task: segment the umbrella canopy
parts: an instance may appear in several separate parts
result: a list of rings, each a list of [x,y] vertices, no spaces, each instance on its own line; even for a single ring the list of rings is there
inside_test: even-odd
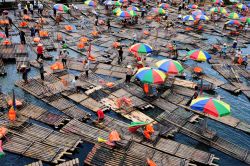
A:
[[[159,69],[163,71],[168,74],[174,74],[174,75],[182,73],[184,70],[184,69],[181,64],[177,61],[169,59],[163,59],[165,60],[161,60],[156,63],[156,65],[158,68]]]
[[[249,4],[248,2],[247,7],[250,7],[250,3]]]
[[[120,12],[122,12],[121,8],[116,8],[112,11],[115,15],[116,14]]]
[[[240,1],[236,0],[228,0],[233,3],[238,3]]]
[[[164,83],[164,80],[165,82],[166,77],[165,73],[157,69],[155,69],[147,67],[142,67],[144,68],[139,69],[137,73],[136,74],[136,78],[140,80],[142,83],[153,84],[160,84]]]
[[[117,1],[113,4],[116,6],[123,6],[121,5],[123,4],[118,1]]]
[[[198,5],[193,4],[189,4],[187,7],[190,9],[197,9],[198,7]]]
[[[200,10],[194,10],[196,11],[192,11],[191,14],[194,16],[201,15],[205,15],[205,12]]]
[[[225,8],[221,7],[214,7],[210,9],[210,12],[213,13],[217,13],[226,14],[227,12]]]
[[[140,11],[140,9],[134,6],[131,6],[127,8],[127,10]]]
[[[239,3],[238,5],[237,3],[237,8],[238,8],[242,10],[247,10],[249,8],[247,6],[241,3]]]
[[[194,17],[191,15],[185,15],[187,16],[183,16],[183,21],[194,21]]]
[[[128,130],[131,132],[136,132],[137,130],[138,129],[143,126],[147,125],[149,123],[145,122],[131,122],[131,124],[129,126]]]
[[[0,41],[2,41],[5,37],[6,39],[6,35],[4,33],[0,32]]]
[[[230,114],[230,105],[224,102],[214,98],[204,97],[199,97],[191,101],[190,108],[197,111],[200,111],[207,114],[217,117],[222,117]]]
[[[152,47],[146,44],[142,43],[139,43],[132,45],[129,49],[130,52],[137,53],[143,53],[147,54],[152,52],[153,51]]]
[[[242,17],[240,18],[241,22],[250,24],[250,17]]]
[[[129,13],[132,17],[137,16],[137,13],[135,11],[131,10],[128,11]]]
[[[115,3],[111,0],[107,0],[103,2],[105,3],[103,4],[110,6],[114,4]]]
[[[198,15],[195,17],[197,21],[198,20],[208,21],[210,19],[205,15]]]
[[[163,3],[159,5],[160,8],[167,9],[171,6],[170,5],[165,3]]]
[[[163,15],[167,12],[163,9],[161,8],[154,8],[151,10],[155,13]]]
[[[53,9],[63,12],[68,12],[69,10],[69,9],[66,5],[60,4],[55,4],[53,7]]]
[[[192,50],[187,53],[190,58],[197,61],[206,61],[210,59],[211,59],[211,55],[205,51],[199,50]]]
[[[223,4],[224,3],[223,0],[212,0],[212,3],[217,4]]]
[[[131,16],[129,12],[125,11],[122,11],[118,13],[117,12],[116,16],[124,18],[130,18]]]
[[[128,0],[119,0],[120,3],[124,3],[129,1]]]
[[[240,21],[236,20],[231,20],[229,21],[228,21],[224,24],[229,25],[233,25],[240,26],[241,25]]]
[[[93,7],[97,5],[96,2],[89,0],[88,0],[84,2],[84,4],[89,6],[93,6]]]
[[[239,19],[239,15],[237,13],[233,12],[229,14],[228,18],[233,19]]]

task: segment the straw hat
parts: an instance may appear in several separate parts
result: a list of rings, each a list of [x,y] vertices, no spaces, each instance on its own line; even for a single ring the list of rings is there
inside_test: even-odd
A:
[[[24,64],[23,63],[20,67],[23,68],[25,68],[28,67]]]
[[[43,44],[41,43],[39,43],[38,46],[43,46]]]
[[[133,66],[129,65],[126,67],[131,69],[132,67]]]

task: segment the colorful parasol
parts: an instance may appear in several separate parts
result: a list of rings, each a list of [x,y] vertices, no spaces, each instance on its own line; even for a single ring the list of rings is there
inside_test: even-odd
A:
[[[131,10],[127,12],[129,12],[129,13],[132,17],[137,16],[137,13],[135,11]]]
[[[171,6],[170,5],[165,3],[163,3],[159,5],[160,8],[167,9]]]
[[[0,140],[0,159],[4,157],[5,153],[4,153],[2,144],[2,140]]]
[[[120,3],[124,3],[129,1],[128,0],[119,0]]]
[[[130,18],[131,16],[129,12],[125,11],[122,11],[118,13],[117,12],[116,16],[124,18]]]
[[[238,5],[237,3],[237,8],[238,8],[242,10],[247,10],[249,8],[247,6],[241,3],[239,3]]]
[[[146,44],[142,43],[139,43],[132,45],[129,49],[130,52],[137,53],[143,53],[147,54],[152,52],[153,51],[152,47]]]
[[[210,9],[210,12],[213,13],[217,13],[226,14],[227,12],[225,8],[221,7],[214,7]]]
[[[144,67],[140,69],[139,69],[137,73],[136,74],[136,78],[142,82],[142,83],[153,84],[160,84],[164,83],[164,82],[166,78],[166,77],[165,73],[157,69],[155,69],[148,67]]]
[[[89,0],[88,0],[84,2],[84,4],[90,6],[95,7],[97,5],[96,2]]]
[[[191,15],[185,15],[187,16],[183,16],[183,21],[194,21],[194,17]]]
[[[121,8],[116,8],[112,11],[115,15],[116,14],[120,12],[122,12]]]
[[[0,32],[0,41],[2,41],[5,37],[6,39],[6,35],[4,33]]]
[[[240,1],[236,0],[228,0],[233,3],[238,3]]]
[[[240,20],[241,22],[245,23],[250,24],[250,17],[241,17]]]
[[[196,50],[192,50],[187,53],[188,56],[192,59],[198,61],[206,61],[210,59],[211,59],[211,55],[205,51],[199,50],[200,49]]]
[[[154,13],[164,15],[166,12],[164,9],[160,8],[153,8],[152,10]]]
[[[181,64],[177,61],[169,59],[163,59],[165,60],[161,60],[156,63],[156,65],[158,68],[159,69],[162,71],[163,71],[168,74],[174,74],[174,75],[182,73],[184,70],[184,69]]]
[[[199,97],[191,101],[190,108],[194,110],[203,112],[203,113],[211,115],[217,117],[222,117],[230,114],[230,105],[224,102],[214,98],[204,97]]]
[[[228,21],[224,24],[229,25],[233,25],[240,26],[241,25],[240,21],[236,20],[231,20],[229,21]]]
[[[118,1],[117,0],[114,4],[114,6],[123,6],[121,5],[123,4]]]
[[[111,0],[106,0],[105,2],[104,0],[104,5],[110,6],[114,4],[115,3]]]
[[[143,122],[131,122],[131,124],[129,126],[128,130],[131,132],[136,132],[137,130],[138,129],[143,126],[147,125],[149,123]]]
[[[233,12],[229,14],[228,18],[233,19],[239,19],[239,15],[237,13]]]
[[[200,10],[194,10],[196,11],[192,11],[191,14],[194,16],[201,15],[205,15],[205,12]]]
[[[189,4],[187,7],[190,9],[197,9],[198,7],[198,5],[193,4]]]
[[[205,15],[198,15],[194,18],[197,20],[208,21],[210,19]]]
[[[224,3],[223,0],[212,0],[212,3],[217,4],[223,4]]]
[[[131,6],[127,8],[127,10],[140,11],[140,9],[134,6]]]
[[[64,12],[68,12],[69,10],[69,9],[66,5],[60,4],[56,4],[53,6],[53,10],[54,9],[58,11]]]

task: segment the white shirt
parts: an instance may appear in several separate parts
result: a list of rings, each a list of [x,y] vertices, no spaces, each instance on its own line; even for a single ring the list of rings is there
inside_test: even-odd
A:
[[[21,3],[19,3],[18,6],[18,10],[21,10],[22,8]]]
[[[88,59],[87,62],[84,67],[85,70],[89,70],[90,64],[90,63]]]
[[[236,54],[235,58],[236,57],[240,57],[242,53],[242,51],[237,51]]]
[[[30,4],[30,10],[33,10],[33,4]]]
[[[43,9],[43,4],[39,3],[38,6],[39,9]]]

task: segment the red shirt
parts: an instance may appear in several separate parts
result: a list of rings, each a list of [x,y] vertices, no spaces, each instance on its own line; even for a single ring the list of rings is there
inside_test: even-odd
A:
[[[43,54],[43,47],[39,46],[38,48],[37,46],[37,53],[39,54]]]
[[[97,111],[98,119],[104,119],[104,114],[102,110],[100,109]]]

